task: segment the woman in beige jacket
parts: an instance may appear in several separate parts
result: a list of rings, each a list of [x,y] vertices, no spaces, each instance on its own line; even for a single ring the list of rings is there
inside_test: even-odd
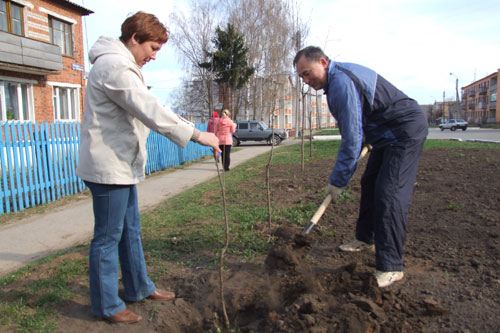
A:
[[[138,207],[136,184],[145,178],[146,141],[151,128],[183,147],[191,140],[219,151],[217,139],[213,133],[200,132],[189,122],[177,116],[169,109],[162,107],[157,98],[148,91],[140,68],[149,61],[155,59],[157,53],[168,40],[168,32],[154,15],[138,12],[125,20],[121,28],[122,34],[119,40],[102,37],[91,48],[89,55],[92,64],[85,96],[85,106],[81,127],[81,135],[77,175],[82,178],[92,194],[95,221],[94,234],[90,248],[89,263],[91,311],[96,315],[118,323],[138,322],[142,318],[126,309],[125,303],[118,295],[118,260],[121,267],[125,301],[139,301],[147,297],[154,299],[166,300],[175,298],[174,293],[158,289],[148,277],[140,235],[140,219]]]

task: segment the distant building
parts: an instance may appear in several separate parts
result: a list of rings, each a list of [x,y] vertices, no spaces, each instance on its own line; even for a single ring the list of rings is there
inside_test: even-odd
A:
[[[500,91],[500,87],[498,85],[498,79],[500,72],[500,70],[461,88],[462,96],[462,100],[461,107],[466,119],[469,123],[473,123],[482,125],[489,124],[500,124],[500,108],[497,102],[497,97]]]
[[[82,16],[92,14],[93,12],[67,0],[0,0],[0,120],[37,121],[79,120],[83,109],[85,86],[85,77]]]

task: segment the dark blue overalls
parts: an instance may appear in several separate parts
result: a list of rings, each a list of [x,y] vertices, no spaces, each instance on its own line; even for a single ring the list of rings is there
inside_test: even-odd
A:
[[[356,64],[331,62],[328,69],[328,83],[325,89],[331,113],[337,120],[342,139],[336,163],[330,177],[330,184],[340,187],[346,186],[356,168],[357,160],[363,144],[371,144],[373,148],[361,181],[362,190],[359,215],[356,227],[356,239],[376,245],[376,269],[380,271],[402,271],[404,246],[408,217],[418,164],[424,142],[428,133],[427,121],[425,115],[417,102],[411,99],[371,69]]]

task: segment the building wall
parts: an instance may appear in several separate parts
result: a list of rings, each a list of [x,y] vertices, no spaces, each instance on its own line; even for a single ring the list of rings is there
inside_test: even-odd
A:
[[[500,124],[500,108],[497,99],[500,92],[500,88],[498,85],[498,79],[500,72],[500,68],[498,71],[476,81],[462,88],[462,109],[465,113],[467,122],[481,125],[486,124]]]
[[[311,121],[313,129],[319,129],[332,128],[336,126],[335,120],[329,111],[327,103],[326,95],[324,95],[322,91],[310,91],[308,99],[309,103],[307,115],[310,109],[312,112]],[[309,127],[309,121],[308,119],[305,124],[308,129]]]
[[[290,86],[287,90],[285,98],[284,109],[284,126],[283,128],[287,130],[291,130],[293,127],[293,103],[292,98],[293,94],[292,91],[292,87]]]
[[[50,1],[36,0],[31,0],[27,1],[23,0],[13,1],[16,3],[24,6],[23,10],[24,22],[24,37],[46,43],[50,43],[49,28],[49,16],[53,17],[61,21],[71,24],[72,32],[73,56],[62,55],[62,61],[63,69],[53,74],[44,75],[26,74],[8,70],[0,70],[0,75],[4,80],[17,79],[29,80],[32,84],[34,111],[34,120],[38,122],[45,121],[54,121],[54,104],[53,100],[54,86],[77,89],[76,90],[78,96],[77,101],[79,107],[78,118],[79,120],[83,111],[85,87],[86,83],[84,77],[85,71],[82,20],[82,12],[77,9],[64,7]]]

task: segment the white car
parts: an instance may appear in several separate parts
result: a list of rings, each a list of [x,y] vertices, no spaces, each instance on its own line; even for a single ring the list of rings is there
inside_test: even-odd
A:
[[[442,132],[443,131],[446,129],[451,129],[449,130],[454,131],[457,129],[461,129],[464,131],[466,130],[468,126],[468,122],[462,119],[449,119],[448,121],[439,125],[439,126]]]

